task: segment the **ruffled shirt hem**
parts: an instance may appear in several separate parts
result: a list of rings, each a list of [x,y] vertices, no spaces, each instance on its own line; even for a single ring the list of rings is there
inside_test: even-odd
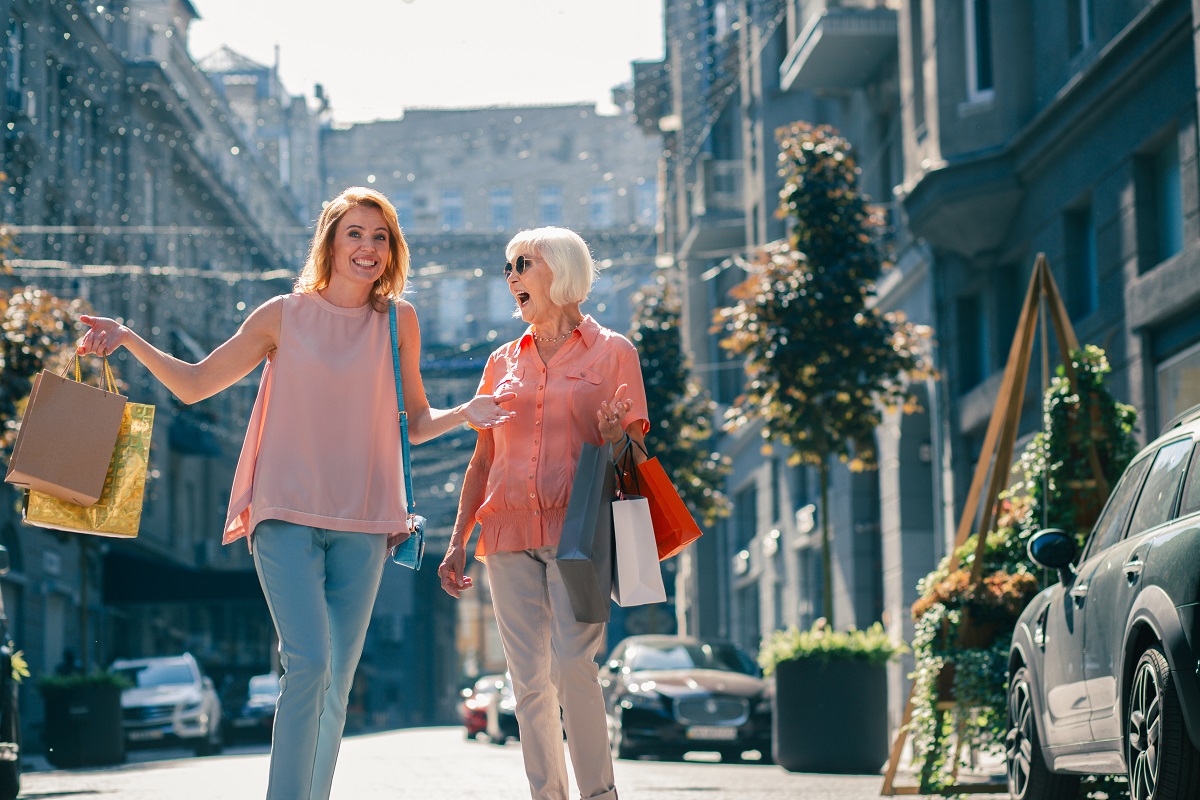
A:
[[[478,517],[481,528],[480,538],[476,548],[475,557],[481,561],[489,554],[495,552],[516,552],[550,546],[558,546],[567,509],[563,506],[559,507],[532,509],[500,509],[488,511]]]

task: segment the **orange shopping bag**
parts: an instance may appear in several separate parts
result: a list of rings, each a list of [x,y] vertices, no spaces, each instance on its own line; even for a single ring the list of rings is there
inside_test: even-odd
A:
[[[663,469],[657,458],[651,458],[635,467],[641,493],[647,498],[660,561],[675,555],[700,536],[702,532]]]

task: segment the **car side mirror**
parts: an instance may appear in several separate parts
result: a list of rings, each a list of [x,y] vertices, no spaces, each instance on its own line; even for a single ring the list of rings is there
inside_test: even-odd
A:
[[[9,552],[7,548],[1,545],[0,546],[0,575],[6,575],[10,570],[10,563]]]
[[[1057,571],[1061,582],[1065,584],[1071,581],[1075,574],[1073,562],[1077,554],[1077,545],[1073,536],[1060,529],[1048,528],[1036,533],[1031,537],[1027,546],[1027,552],[1030,559],[1040,566]]]
[[[215,685],[210,677],[205,676],[203,679],[203,684],[206,689],[215,690]]]

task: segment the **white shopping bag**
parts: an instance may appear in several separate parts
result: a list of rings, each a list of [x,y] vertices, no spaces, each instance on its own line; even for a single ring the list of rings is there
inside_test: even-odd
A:
[[[612,513],[614,544],[612,598],[623,607],[665,602],[666,596],[648,502],[645,497],[625,495],[623,499],[612,502]]]

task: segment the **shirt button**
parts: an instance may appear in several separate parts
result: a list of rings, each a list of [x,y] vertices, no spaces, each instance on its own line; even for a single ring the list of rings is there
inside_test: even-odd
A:
[[[534,512],[534,516],[538,516],[540,512],[535,510]]]
[[[540,404],[537,404],[537,408],[540,409],[542,408],[542,404],[538,403]]]
[[[544,388],[542,385],[539,385],[537,388],[540,390]]]
[[[535,426],[540,426],[540,420],[536,420],[538,421],[535,421]],[[540,405],[539,408],[541,407]]]
[[[539,444],[539,440],[535,439],[534,441],[533,439],[533,444],[535,445]]]
[[[537,495],[533,492],[530,492],[529,496],[531,497],[529,498],[535,498],[536,496]]]

